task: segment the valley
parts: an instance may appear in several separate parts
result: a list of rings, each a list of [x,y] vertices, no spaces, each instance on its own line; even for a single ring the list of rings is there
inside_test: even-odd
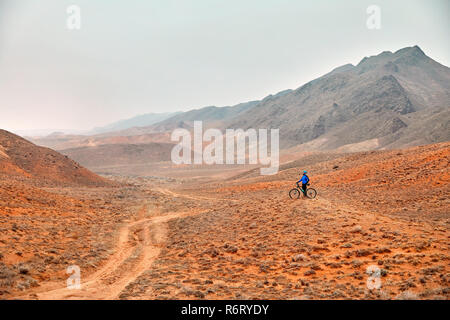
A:
[[[115,184],[103,188],[91,187],[35,188],[2,183],[2,225],[1,252],[1,298],[40,299],[411,299],[448,299],[448,247],[449,216],[448,212],[450,144],[440,144],[399,150],[333,154],[309,154],[281,165],[279,174],[261,177],[256,169],[207,179],[208,166],[197,169],[204,172],[203,177],[189,176],[189,169],[180,177],[131,177],[122,175],[108,176]],[[304,167],[308,167],[313,186],[319,191],[316,199],[289,199],[288,192]],[[66,289],[66,268],[70,265],[79,265],[81,269],[81,290]],[[380,268],[381,288],[369,290],[367,286],[367,267]]]
[[[307,299],[417,299],[448,300],[450,296],[450,162],[450,69],[429,57],[417,45],[362,58],[358,64],[345,64],[295,89],[287,89],[260,99],[223,107],[209,106],[186,111],[142,114],[79,134],[57,132],[44,136],[23,137],[0,129],[0,299],[25,299],[35,300],[84,299],[99,300],[122,299],[300,300]],[[306,169],[313,187],[318,197],[291,199],[289,193]],[[270,133],[270,160],[266,151],[266,166],[250,141],[258,140]],[[221,140],[228,130],[251,133],[246,146],[246,137]],[[67,270],[80,270],[80,289],[67,286],[74,275]],[[185,143],[171,139],[175,131],[190,139]],[[227,144],[235,141],[244,145],[236,150]],[[265,175],[263,169],[277,169]],[[197,132],[198,120],[203,127]]]

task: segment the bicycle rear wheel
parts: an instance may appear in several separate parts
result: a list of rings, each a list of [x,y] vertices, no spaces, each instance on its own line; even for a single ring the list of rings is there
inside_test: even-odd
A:
[[[311,199],[315,198],[317,194],[316,190],[312,188],[308,188],[306,191],[306,196]]]
[[[289,195],[291,199],[298,199],[300,196],[300,191],[298,189],[294,188],[293,190],[292,188],[289,192]]]

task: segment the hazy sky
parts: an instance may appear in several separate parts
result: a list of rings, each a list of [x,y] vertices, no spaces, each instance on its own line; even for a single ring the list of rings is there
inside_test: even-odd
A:
[[[346,63],[356,64],[365,56],[374,55],[386,50],[395,51],[406,46],[419,45],[426,54],[443,64],[450,66],[450,0],[365,1],[361,0],[330,1],[270,0],[47,0],[0,0],[0,127],[8,130],[54,128],[88,129],[142,113],[186,110],[210,105],[223,106],[262,98],[267,95],[289,88],[293,89]],[[73,3],[81,8],[81,30],[69,30],[66,25],[68,15],[65,9]],[[366,25],[368,5],[377,4],[381,9],[381,30],[369,30]]]

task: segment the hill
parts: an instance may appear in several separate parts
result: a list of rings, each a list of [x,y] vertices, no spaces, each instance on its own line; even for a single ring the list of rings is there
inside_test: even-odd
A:
[[[13,177],[28,180],[32,180],[41,184],[48,184],[59,183],[75,185],[104,185],[110,182],[84,168],[74,161],[63,155],[51,149],[37,146],[30,142],[16,135],[4,130],[0,130],[0,176],[7,178]]]

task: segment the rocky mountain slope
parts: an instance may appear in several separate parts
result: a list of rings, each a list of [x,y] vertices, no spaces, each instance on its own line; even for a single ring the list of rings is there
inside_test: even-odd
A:
[[[139,128],[145,132],[160,132],[171,131],[177,128],[184,128],[188,129],[192,128],[194,121],[202,121],[209,126],[219,125],[225,120],[236,117],[245,112],[251,109],[259,103],[259,101],[251,101],[232,106],[222,107],[210,106],[181,113],[146,128]]]
[[[450,139],[449,121],[450,93],[450,69],[429,58],[418,46],[402,48],[394,53],[386,51],[376,56],[363,58],[357,66],[349,64],[337,68],[325,75],[306,84],[295,90],[288,90],[267,97],[262,100],[225,108],[208,107],[183,113],[146,128],[140,128],[145,132],[161,132],[170,131],[177,127],[190,129],[194,120],[203,120],[205,127],[234,128],[279,128],[281,148],[286,148],[306,143],[305,148],[311,150],[333,149],[343,147],[351,151],[353,144],[359,144],[355,150],[378,149],[411,146],[446,141]]]
[[[265,99],[251,110],[227,121],[223,127],[261,128],[279,128],[282,147],[288,147],[320,139],[312,148],[321,149],[333,149],[344,145],[358,143],[378,138],[375,148],[423,144],[434,142],[446,141],[450,139],[450,130],[448,130],[450,99],[450,69],[427,57],[418,46],[402,49],[394,53],[384,52],[376,56],[365,58],[356,66],[345,65],[282,96]]]

